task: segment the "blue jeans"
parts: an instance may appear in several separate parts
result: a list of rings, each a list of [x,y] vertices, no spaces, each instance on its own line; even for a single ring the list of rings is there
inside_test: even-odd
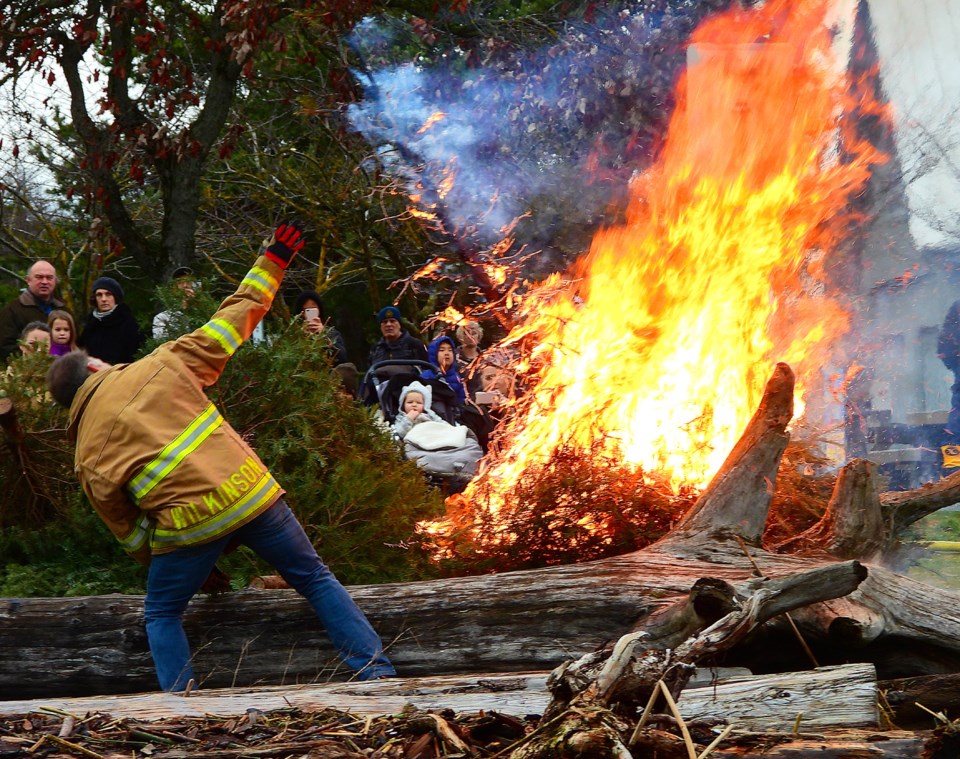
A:
[[[309,601],[342,659],[363,680],[397,674],[383,651],[381,640],[346,590],[319,557],[300,524],[284,500],[280,499],[255,519],[215,541],[153,556],[149,568],[145,606],[146,631],[161,689],[165,691],[182,691],[194,676],[189,645],[182,624],[182,616],[190,600],[200,588],[228,543],[233,540],[248,546],[277,570],[287,583]]]

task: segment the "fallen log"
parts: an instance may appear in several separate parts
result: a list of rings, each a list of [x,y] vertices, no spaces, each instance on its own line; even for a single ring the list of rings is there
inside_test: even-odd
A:
[[[770,501],[792,401],[792,373],[778,365],[752,423],[709,488],[678,528],[658,544],[630,554],[578,565],[474,577],[350,588],[382,637],[402,676],[546,670],[609,644],[675,604],[687,604],[690,588],[700,579],[742,584],[759,573],[773,579],[833,564],[824,552],[805,556],[773,554],[757,546]],[[0,602],[0,699],[139,692],[156,688],[143,628],[141,596],[103,596],[61,599],[7,599]],[[802,633],[820,663],[871,662],[883,679],[960,671],[960,605],[956,594],[919,583],[867,563],[869,575],[843,603],[822,604],[814,614],[798,608],[791,614],[806,623]],[[317,682],[346,677],[307,603],[290,590],[246,590],[219,597],[199,597],[191,603],[184,621],[195,652],[195,666],[202,688]],[[728,664],[748,667],[757,673],[809,668],[809,658],[782,619],[769,621],[723,655]],[[752,544],[749,557],[738,538]],[[837,509],[853,508],[848,498]]]
[[[9,701],[0,703],[0,713],[6,716],[25,715],[52,709],[81,717],[91,712],[144,720],[202,716],[206,714],[244,714],[253,709],[263,712],[291,708],[307,711],[342,710],[361,716],[392,714],[407,710],[493,711],[516,716],[543,714],[550,698],[545,686],[548,672],[380,680],[371,682],[331,683],[300,686],[201,690],[188,696],[159,692],[117,696]],[[678,702],[684,719],[730,720],[741,729],[756,731],[790,731],[800,724],[804,732],[833,728],[875,727],[877,723],[877,682],[873,666],[858,664],[801,672],[755,676],[747,675],[724,676],[704,669],[680,695]]]
[[[960,502],[960,471],[939,481],[926,484],[915,490],[909,491],[884,493],[880,497],[882,506],[889,523],[890,533],[897,534],[906,527],[924,517],[940,509]]]
[[[653,694],[658,681],[666,681],[675,697],[682,690],[699,662],[715,661],[718,654],[729,649],[769,619],[798,607],[849,594],[865,579],[867,572],[858,562],[827,566],[777,580],[757,579],[746,582],[738,589],[730,587],[724,599],[729,611],[704,629],[706,618],[700,625],[692,624],[680,642],[674,630],[663,637],[664,626],[657,614],[651,620],[651,626],[621,637],[610,651],[590,653],[555,670],[548,685],[555,698],[544,716],[549,719],[563,710],[587,701],[605,706],[615,704],[617,708],[642,706]],[[701,580],[691,591],[691,604],[696,607],[705,584]]]
[[[889,709],[891,721],[900,728],[915,729],[928,729],[934,727],[939,723],[960,719],[960,674],[921,676],[881,681],[878,685],[885,705]]]
[[[712,561],[699,561],[654,549],[587,564],[497,575],[382,586],[351,587],[351,592],[382,635],[401,675],[410,677],[477,672],[508,672],[550,669],[632,631],[648,614],[685,600],[696,581],[707,576],[728,582],[747,581],[754,571],[739,548],[726,554],[711,551]],[[156,683],[142,622],[142,597],[116,595],[62,599],[6,599],[0,607],[0,699],[140,692],[155,689]],[[184,621],[195,651],[195,665],[203,688],[319,682],[346,676],[308,604],[292,590],[246,590],[217,597],[199,597],[191,603]],[[804,633],[822,665],[842,661],[873,661],[883,679],[960,671],[960,605],[956,594],[905,578],[878,567],[868,566],[869,576],[835,614],[826,609]],[[748,661],[755,671],[806,668],[809,662],[792,633],[775,621],[743,655],[732,651],[727,663],[742,666]],[[775,577],[827,564],[810,560],[752,552],[766,576]],[[867,635],[841,647],[833,634],[835,619],[852,619],[851,607],[875,622]],[[801,610],[792,612],[799,625],[805,618]]]
[[[672,738],[655,729],[647,720],[653,708],[661,703],[660,713],[672,712],[680,727],[685,747],[692,741],[675,700],[679,698],[698,662],[714,661],[717,655],[732,648],[767,620],[801,606],[849,594],[866,576],[866,570],[856,562],[834,565],[772,581],[764,577],[748,582],[732,594],[731,610],[704,630],[696,630],[675,648],[667,648],[645,629],[623,636],[609,652],[587,654],[578,661],[556,668],[546,683],[553,697],[543,715],[550,728],[513,754],[513,759],[549,759],[556,756],[629,758],[631,749],[640,741],[654,756],[677,748]],[[642,712],[627,741],[628,718]]]

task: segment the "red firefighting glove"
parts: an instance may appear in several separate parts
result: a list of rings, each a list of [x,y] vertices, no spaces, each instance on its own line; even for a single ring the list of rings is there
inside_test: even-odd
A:
[[[278,226],[264,251],[264,255],[285,270],[298,251],[304,247],[303,226],[297,221],[287,221]]]
[[[206,579],[201,586],[202,591],[209,594],[215,594],[224,593],[231,590],[230,577],[215,565]]]

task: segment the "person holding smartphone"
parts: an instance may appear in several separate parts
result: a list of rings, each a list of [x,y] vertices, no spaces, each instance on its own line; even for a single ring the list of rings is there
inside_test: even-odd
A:
[[[322,308],[320,295],[314,291],[306,290],[300,293],[296,300],[293,313],[303,317],[303,327],[305,331],[313,335],[321,336],[329,343],[327,351],[334,366],[349,363],[343,339],[337,328],[328,323]]]

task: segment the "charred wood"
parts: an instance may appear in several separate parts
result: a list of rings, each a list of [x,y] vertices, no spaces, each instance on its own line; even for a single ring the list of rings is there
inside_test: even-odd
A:
[[[954,674],[904,678],[881,681],[878,685],[886,707],[890,710],[890,719],[900,729],[932,729],[947,720],[955,720],[960,718],[960,674]]]

